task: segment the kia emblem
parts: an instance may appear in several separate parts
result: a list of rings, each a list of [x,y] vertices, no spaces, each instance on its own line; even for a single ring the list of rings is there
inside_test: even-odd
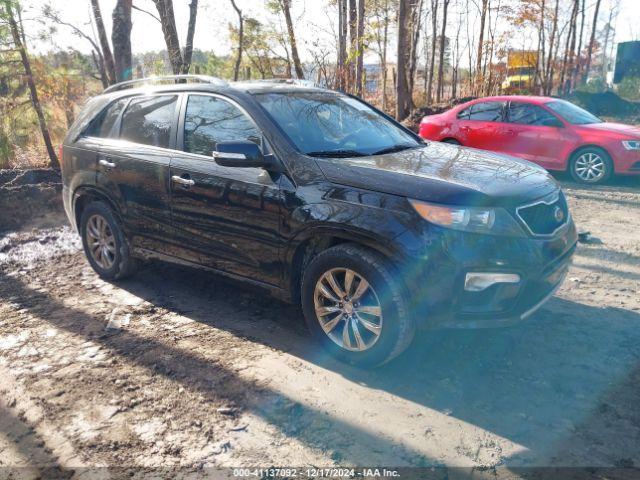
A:
[[[559,222],[563,221],[564,217],[564,213],[560,207],[558,206],[556,206],[554,210],[554,217],[557,222]]]

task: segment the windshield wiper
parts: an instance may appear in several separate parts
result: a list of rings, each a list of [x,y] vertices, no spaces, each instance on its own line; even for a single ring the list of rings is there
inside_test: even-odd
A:
[[[368,156],[368,154],[364,153],[355,150],[341,149],[336,150],[331,150],[321,151],[307,152],[306,155],[314,157],[339,158],[358,157]]]
[[[379,155],[398,152],[413,148],[416,148],[421,145],[419,145],[397,144],[399,145],[394,145],[390,147],[385,148],[372,153],[372,155]]]

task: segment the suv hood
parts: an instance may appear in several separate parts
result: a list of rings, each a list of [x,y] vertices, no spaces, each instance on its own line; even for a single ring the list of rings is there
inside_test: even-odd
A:
[[[545,196],[559,189],[558,185],[548,172],[535,164],[511,157],[475,149],[455,146],[431,141],[426,146],[389,154],[366,157],[331,159],[317,159],[318,165],[328,179],[333,183],[402,196],[425,201],[454,205],[515,206]]]

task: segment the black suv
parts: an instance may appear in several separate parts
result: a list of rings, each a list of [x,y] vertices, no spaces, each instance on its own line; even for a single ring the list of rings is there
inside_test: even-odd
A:
[[[309,329],[332,353],[353,363],[376,365],[395,357],[409,345],[417,327],[473,328],[506,324],[527,317],[547,299],[562,282],[576,244],[576,232],[562,191],[545,170],[531,163],[496,154],[439,143],[427,143],[383,113],[354,97],[324,89],[279,82],[227,83],[213,78],[178,76],[116,85],[89,101],[68,134],[63,147],[64,206],[71,222],[80,232],[88,261],[101,277],[116,280],[132,274],[140,260],[154,258],[205,268],[263,287],[280,298],[301,305]]]

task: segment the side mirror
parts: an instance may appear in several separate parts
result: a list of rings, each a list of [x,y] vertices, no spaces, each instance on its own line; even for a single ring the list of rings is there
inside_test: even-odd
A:
[[[230,167],[242,167],[247,168],[251,167],[258,168],[268,166],[264,156],[260,148],[256,143],[249,141],[236,141],[232,142],[219,142],[216,146],[216,150],[211,154],[218,165]]]

